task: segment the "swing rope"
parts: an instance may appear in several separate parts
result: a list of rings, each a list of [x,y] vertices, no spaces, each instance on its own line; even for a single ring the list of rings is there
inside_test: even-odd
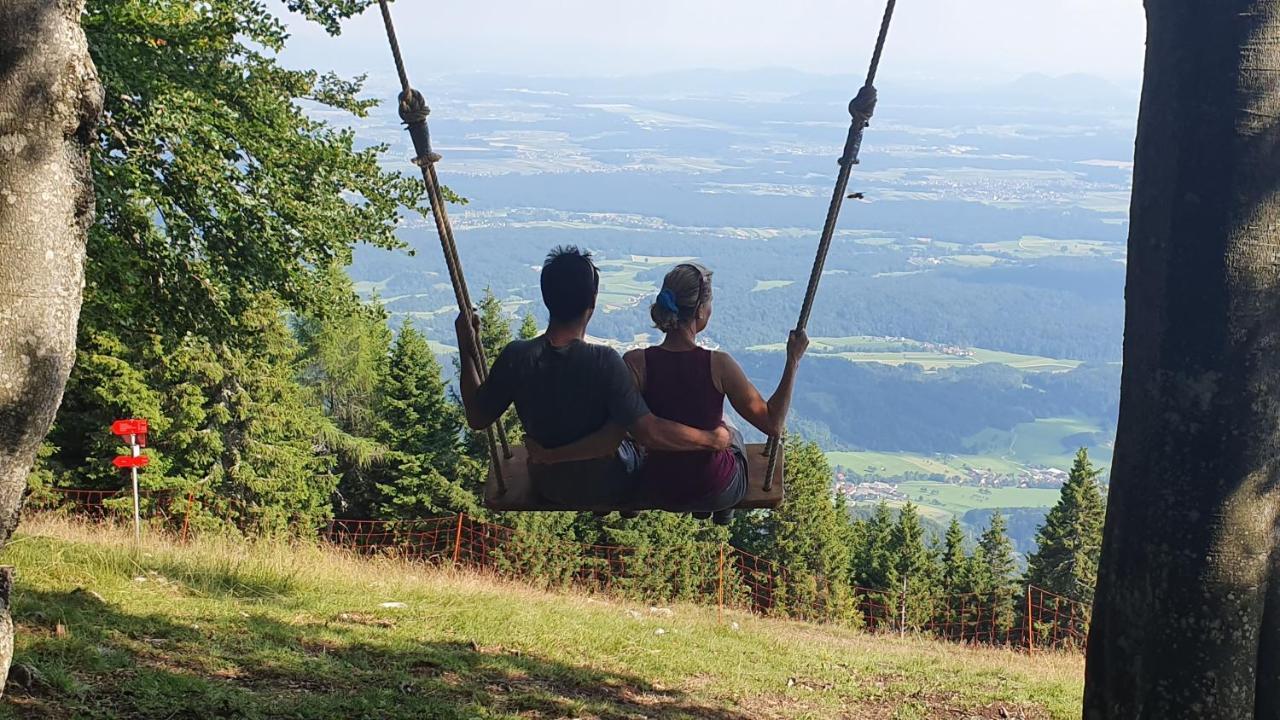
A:
[[[457,304],[468,325],[473,325],[474,316],[472,304],[435,167],[441,156],[432,151],[427,120],[430,110],[421,93],[412,88],[406,71],[387,0],[379,0],[383,21],[402,89],[399,99],[399,114],[411,137],[416,155],[414,162],[420,169]],[[501,416],[485,433],[492,467],[500,494],[505,494],[507,487],[502,471],[502,458],[511,459],[512,453]],[[488,378],[488,366],[479,333],[474,333],[474,347],[459,349],[469,355],[476,365],[482,382]]]
[[[853,165],[857,165],[865,128],[869,125],[876,106],[877,94],[874,85],[896,5],[896,0],[888,0],[865,83],[849,105],[851,122],[843,152],[838,161],[839,170],[795,331],[806,331],[816,295],[844,199]],[[765,491],[771,490],[780,452],[785,436],[785,429],[781,434],[769,438],[766,450],[769,458],[764,484]]]

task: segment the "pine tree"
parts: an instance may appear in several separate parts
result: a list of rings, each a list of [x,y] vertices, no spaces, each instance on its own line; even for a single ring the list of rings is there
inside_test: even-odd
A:
[[[407,323],[401,330],[392,348],[387,375],[380,396],[376,436],[389,450],[387,462],[376,474],[379,514],[384,517],[413,518],[445,512],[474,511],[477,503],[476,489],[462,484],[475,476],[463,461],[460,444],[462,422],[457,405],[449,401],[441,374],[441,368],[424,336]]]
[[[966,536],[957,518],[953,516],[944,537],[941,552],[941,573],[939,589],[942,595],[937,619],[941,624],[942,635],[952,639],[964,639],[972,627],[969,623],[974,620],[978,602],[973,594],[975,573],[974,558],[966,552]]]
[[[329,285],[326,291],[328,298],[320,307],[301,314],[295,318],[294,329],[304,349],[300,381],[311,390],[334,424],[335,431],[324,438],[326,446],[332,448],[337,457],[336,471],[340,479],[334,509],[340,516],[366,518],[373,516],[377,492],[370,470],[372,464],[381,460],[386,449],[375,440],[377,420],[377,397],[386,380],[392,337],[385,310],[379,303],[364,303],[356,296],[350,279],[342,268],[333,267],[328,270]]]
[[[969,591],[970,583],[970,559],[965,548],[965,536],[962,528],[957,518],[953,516],[944,538],[944,544],[942,552],[942,591],[948,595],[958,595]]]
[[[900,620],[909,628],[918,628],[928,621],[934,612],[934,604],[938,594],[938,576],[939,570],[936,555],[926,543],[925,532],[918,510],[913,503],[907,502],[900,511],[891,538],[891,547],[898,584],[894,589],[900,591]]]
[[[268,296],[264,296],[238,323],[245,338],[235,345],[217,348],[217,360],[224,372],[218,379],[217,400],[210,415],[224,438],[220,458],[209,479],[215,502],[227,502],[226,516],[235,519],[241,527],[259,532],[313,532],[330,513],[337,477],[331,472],[335,458],[317,450],[317,440],[331,425],[318,404],[296,380],[301,349],[281,317],[279,304]]]
[[[1051,509],[1037,536],[1037,549],[1028,560],[1026,582],[1080,603],[1087,609],[1091,607],[1097,576],[1105,509],[1104,499],[1097,479],[1100,474],[1091,464],[1086,450],[1082,448],[1078,452],[1068,479],[1062,489],[1058,503]]]
[[[892,511],[886,503],[880,501],[877,505],[871,518],[858,522],[857,544],[852,563],[853,570],[852,577],[853,583],[860,588],[870,590],[893,590],[898,584],[897,570],[894,559],[893,540],[895,521]]]
[[[78,370],[60,416],[43,469],[56,485],[111,488],[122,487],[122,476],[100,460],[118,453],[117,440],[104,431],[111,417],[146,417],[151,425],[150,464],[141,477],[142,489],[180,497],[192,492],[193,527],[208,527],[231,524],[247,530],[309,532],[328,515],[334,489],[337,441],[344,435],[325,414],[315,395],[297,382],[303,351],[284,322],[280,301],[264,292],[253,307],[233,320],[239,340],[222,343],[191,334],[176,340],[158,335],[144,336],[136,346],[126,347],[111,333],[89,333],[78,353]]]
[[[325,301],[297,316],[294,322],[295,331],[304,350],[301,379],[305,386],[314,388],[327,413],[344,431],[363,437],[372,435],[375,422],[375,397],[386,372],[392,339],[385,309],[378,303],[363,303],[354,291],[352,281],[342,268],[334,266],[326,270],[327,285],[324,289]]]
[[[524,583],[530,583],[546,588],[567,588],[572,584],[581,570],[596,560],[586,556],[575,532],[579,514],[570,512],[514,512],[501,515],[497,522],[512,528],[516,531],[495,549],[495,562],[499,571]]]
[[[512,318],[506,311],[491,289],[486,287],[477,311],[480,321],[480,338],[486,354],[487,361],[492,363],[501,351],[514,339],[511,328]],[[465,432],[467,454],[478,463],[489,463],[489,450],[485,433],[468,430]],[[502,418],[509,444],[519,444],[523,438],[523,430],[513,406]],[[455,371],[458,365],[455,357]],[[523,323],[521,329],[526,329]]]
[[[1007,537],[1005,520],[999,512],[994,512],[989,525],[980,538],[974,558],[975,574],[975,590],[978,594],[986,612],[992,619],[992,625],[998,635],[1012,627],[1017,617],[1016,599],[1018,592],[1015,575],[1017,568],[1011,541]]]
[[[478,311],[480,319],[480,338],[487,357],[490,362],[514,339],[511,326],[512,317],[505,309],[490,287],[486,287]]]
[[[851,550],[844,542],[845,534],[842,525],[848,521],[843,503],[834,497],[831,484],[832,472],[823,453],[815,444],[789,440],[786,449],[785,479],[787,484],[787,500],[763,521],[762,530],[767,540],[765,556],[774,561],[788,573],[787,582],[781,589],[780,609],[792,615],[806,618],[851,621],[855,618],[853,600],[848,583]]]
[[[538,336],[541,332],[535,317],[530,313],[526,313],[523,318],[518,334],[519,339],[526,340],[532,339]]]
[[[719,548],[729,541],[729,529],[704,521],[696,520],[687,514],[657,512],[642,514],[636,519],[623,519],[616,515],[599,520],[599,544],[627,548],[626,576],[619,581],[619,587],[633,598],[650,602],[689,601],[715,591],[718,578]]]

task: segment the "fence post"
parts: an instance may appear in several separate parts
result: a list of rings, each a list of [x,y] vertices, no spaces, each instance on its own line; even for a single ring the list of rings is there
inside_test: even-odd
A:
[[[1034,651],[1034,627],[1032,611],[1032,586],[1028,584],[1026,593],[1027,609],[1027,646],[1029,652]]]
[[[908,586],[908,578],[904,575],[903,580],[902,591],[900,597],[899,607],[900,611],[899,624],[899,632],[900,638],[905,636],[906,622],[906,610]]]
[[[189,519],[193,503],[194,490],[189,490],[187,500],[187,505],[184,514],[181,536],[183,545],[187,542],[188,538]]]
[[[718,576],[717,591],[718,597],[717,618],[718,624],[723,624],[724,588],[724,545],[722,542],[718,547],[719,552],[718,567]]]
[[[453,562],[456,566],[459,563],[462,534],[462,527],[465,513],[460,512],[457,517],[453,558]]]

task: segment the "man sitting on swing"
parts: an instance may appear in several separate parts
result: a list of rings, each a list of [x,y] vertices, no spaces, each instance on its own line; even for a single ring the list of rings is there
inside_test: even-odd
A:
[[[571,246],[552,249],[542,269],[540,281],[543,299],[551,318],[546,332],[537,338],[512,342],[502,350],[483,384],[471,353],[461,352],[460,389],[468,426],[478,431],[490,426],[514,403],[528,438],[543,448],[554,449],[573,444],[611,425],[627,429],[632,437],[647,449],[672,452],[722,450],[730,446],[731,434],[723,425],[711,430],[701,430],[657,417],[650,412],[621,356],[613,348],[584,342],[586,328],[594,312],[600,277],[590,255]],[[589,507],[596,510],[629,509],[637,497],[637,474],[642,458],[637,446],[628,439],[605,457],[529,467],[535,491],[548,505],[558,507]],[[462,313],[455,324],[460,348],[473,347],[479,322],[473,312],[471,324]]]

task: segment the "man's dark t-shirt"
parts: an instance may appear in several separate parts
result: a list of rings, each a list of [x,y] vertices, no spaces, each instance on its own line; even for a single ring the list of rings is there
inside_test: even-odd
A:
[[[625,428],[650,413],[621,355],[609,347],[577,341],[562,347],[553,346],[543,335],[535,339],[512,342],[501,352],[477,395],[478,406],[488,416],[497,417],[513,403],[528,436],[544,447],[557,448],[582,439],[610,422]],[[534,473],[542,494],[553,502],[615,503],[626,468],[621,460],[554,465]]]
[[[507,345],[494,363],[487,380],[480,388],[477,399],[484,414],[496,417],[514,403],[526,433],[545,448],[557,448],[579,440],[611,422],[626,429],[649,412],[622,357],[609,347],[579,341],[557,348],[541,336],[530,340],[516,341]]]

